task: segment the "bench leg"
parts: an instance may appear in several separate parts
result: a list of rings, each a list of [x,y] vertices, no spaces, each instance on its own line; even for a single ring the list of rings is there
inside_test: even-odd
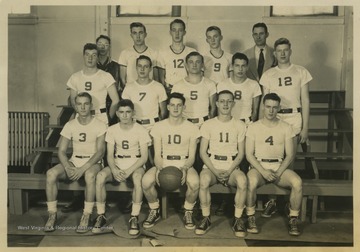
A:
[[[302,200],[301,211],[301,217],[300,215],[301,222],[305,222],[306,221],[306,217],[307,201],[307,196],[303,196]]]
[[[311,223],[316,223],[317,213],[318,200],[318,196],[313,196],[312,210],[311,219]]]
[[[27,211],[28,211],[28,194],[30,194],[26,191],[21,189],[9,189],[9,210],[10,214],[21,215]]]
[[[168,204],[167,195],[165,191],[161,190],[160,195],[161,193],[161,211],[162,219],[167,219],[168,215],[167,217]]]

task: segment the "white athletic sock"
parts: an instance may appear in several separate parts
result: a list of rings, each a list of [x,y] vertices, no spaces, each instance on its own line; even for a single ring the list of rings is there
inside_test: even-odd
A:
[[[98,215],[102,215],[105,214],[105,202],[96,202],[97,212]]]
[[[132,202],[132,210],[131,215],[134,216],[139,216],[141,208],[142,202],[138,203]]]
[[[93,202],[88,202],[84,201],[84,214],[92,214],[93,208],[95,203]]]
[[[184,205],[184,209],[187,210],[192,211],[196,203],[196,200],[194,203],[190,203],[186,200],[185,199]]]
[[[235,208],[235,214],[234,214],[236,218],[240,218],[242,214],[244,209],[245,209],[245,206],[239,207],[238,207],[235,205],[234,204]]]
[[[206,217],[210,216],[210,209],[211,203],[208,205],[202,205],[201,203],[202,214],[205,218]]]
[[[251,207],[246,207],[246,212],[248,216],[255,215],[255,205]]]
[[[148,204],[151,210],[152,209],[159,209],[160,206],[158,198],[156,202],[149,203],[151,202],[148,203]]]
[[[289,209],[290,211],[289,216],[294,217],[298,217],[299,216],[299,212],[301,211],[297,210],[292,210],[290,207]]]
[[[51,213],[56,213],[57,211],[57,200],[49,202],[45,202],[47,203],[48,212]]]

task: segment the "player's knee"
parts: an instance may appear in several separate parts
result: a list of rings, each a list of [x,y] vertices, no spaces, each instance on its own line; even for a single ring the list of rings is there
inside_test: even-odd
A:
[[[208,188],[210,184],[211,180],[211,179],[210,175],[204,172],[203,171],[200,175],[200,188]]]
[[[153,179],[149,176],[143,176],[143,177],[141,181],[142,186],[143,190],[147,190],[153,186],[155,182],[154,179]]]
[[[49,169],[46,173],[46,179],[47,183],[53,183],[57,181],[57,173],[53,170],[55,169]]]
[[[237,188],[241,189],[242,190],[247,190],[247,187],[248,185],[246,176],[244,174],[243,176],[239,175],[240,176],[237,176],[236,180]]]
[[[256,190],[257,186],[258,186],[258,181],[255,177],[249,176],[247,178],[247,190],[252,191]]]
[[[186,183],[187,183],[188,188],[191,188],[191,190],[198,190],[200,185],[199,177],[197,176],[188,176],[187,179]]]
[[[298,177],[295,177],[292,181],[292,188],[297,191],[302,191],[302,182],[301,178],[297,176]]]
[[[139,173],[135,173],[135,171],[132,175],[132,179],[135,186],[141,186],[142,182],[143,174]]]
[[[93,171],[89,171],[88,169],[87,173],[86,171],[84,176],[85,178],[85,182],[87,183],[91,183],[95,181],[96,176],[97,172]]]
[[[101,185],[105,184],[106,176],[107,175],[103,172],[101,170],[98,174],[97,172],[96,179],[96,185],[100,186]]]

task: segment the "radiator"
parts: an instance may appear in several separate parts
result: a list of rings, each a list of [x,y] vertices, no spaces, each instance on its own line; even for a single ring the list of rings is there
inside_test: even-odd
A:
[[[8,112],[8,128],[9,132],[8,141],[8,166],[29,166],[30,162],[27,158],[29,154],[33,153],[34,149],[36,148],[45,146],[45,141],[47,128],[46,127],[49,123],[49,113],[45,112]]]

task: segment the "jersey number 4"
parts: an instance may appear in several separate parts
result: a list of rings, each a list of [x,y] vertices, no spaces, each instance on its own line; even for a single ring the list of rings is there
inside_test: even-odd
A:
[[[273,136],[268,137],[265,141],[265,142],[271,144],[269,145],[274,145]]]

